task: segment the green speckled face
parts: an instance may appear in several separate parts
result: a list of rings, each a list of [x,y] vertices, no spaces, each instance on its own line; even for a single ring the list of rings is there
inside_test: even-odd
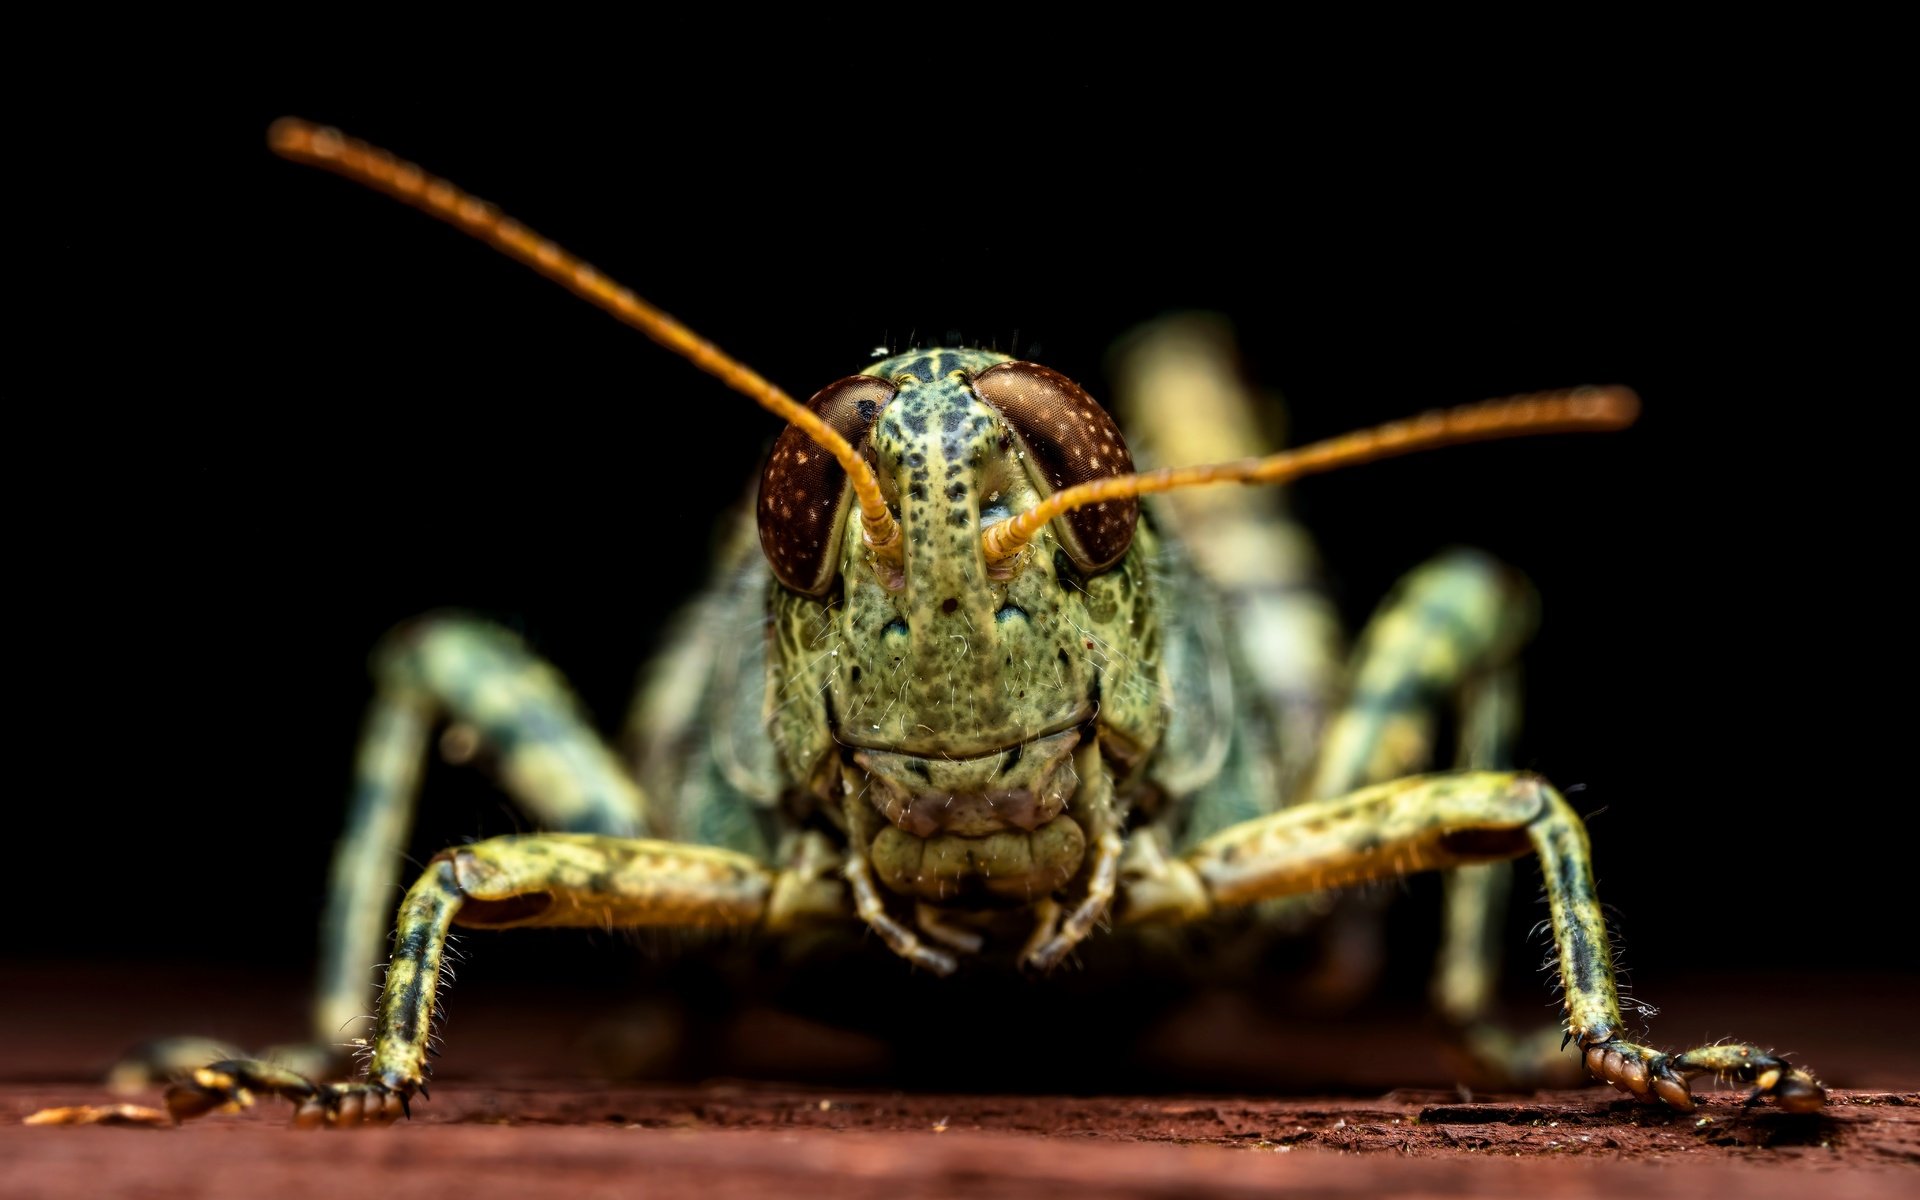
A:
[[[938,350],[888,359],[866,372],[892,381],[898,389],[872,426],[869,439],[881,484],[901,521],[905,542],[903,584],[889,588],[851,520],[841,525],[840,589],[819,600],[774,587],[774,650],[769,682],[774,732],[790,777],[808,781],[819,798],[837,804],[843,755],[863,771],[872,803],[892,827],[876,844],[875,868],[896,891],[916,891],[902,855],[920,861],[919,840],[983,852],[1012,834],[1021,846],[987,855],[979,871],[1001,881],[1000,892],[1049,893],[1077,869],[1083,842],[1055,825],[1075,785],[1071,751],[1094,724],[1103,747],[1129,763],[1153,747],[1163,723],[1154,616],[1145,565],[1153,542],[1145,530],[1118,564],[1084,578],[1047,531],[1006,579],[989,578],[981,548],[981,526],[1026,509],[1043,498],[1007,419],[976,394],[971,376],[1007,358],[990,352]],[[950,879],[926,899],[948,898]]]

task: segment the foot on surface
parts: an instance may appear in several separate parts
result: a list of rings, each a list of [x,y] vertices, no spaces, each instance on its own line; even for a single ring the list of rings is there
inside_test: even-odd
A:
[[[415,1090],[425,1095],[425,1086],[396,1078],[337,1083],[318,1083],[297,1072],[261,1060],[230,1059],[193,1070],[167,1090],[164,1103],[176,1124],[213,1112],[237,1111],[251,1106],[259,1095],[279,1096],[295,1104],[293,1123],[298,1128],[343,1127],[387,1124],[410,1113],[410,1097]]]
[[[1676,1056],[1618,1039],[1591,1044],[1584,1051],[1584,1064],[1593,1076],[1635,1096],[1655,1098],[1676,1111],[1692,1111],[1696,1103],[1688,1082],[1699,1075],[1711,1074],[1753,1085],[1748,1104],[1771,1100],[1786,1112],[1803,1113],[1817,1111],[1825,1106],[1825,1089],[1810,1073],[1792,1066],[1783,1058],[1745,1044],[1733,1043],[1697,1048]]]

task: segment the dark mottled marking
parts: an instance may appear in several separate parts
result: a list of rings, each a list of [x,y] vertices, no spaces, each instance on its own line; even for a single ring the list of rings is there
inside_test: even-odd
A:
[[[858,665],[853,665],[848,676],[851,683],[858,684],[862,676],[862,668]]]
[[[869,399],[861,399],[856,404],[856,410],[862,421],[871,423],[880,410],[880,405]]]
[[[1569,902],[1590,898],[1585,874],[1578,859],[1566,854],[1556,845],[1555,849],[1557,861],[1555,867],[1558,885],[1562,895]]]
[[[1570,944],[1572,979],[1568,981],[1570,987],[1583,994],[1593,995],[1600,986],[1600,949],[1587,943],[1585,932],[1572,911],[1577,901],[1591,900],[1581,864],[1570,856],[1561,855],[1555,865],[1555,873],[1563,904],[1567,911],[1564,935]]]
[[[1053,562],[1056,578],[1065,586],[1079,587],[1083,577],[1063,550],[1056,548],[1053,555]]]
[[[395,947],[394,958],[418,962],[423,960],[430,944],[433,931],[429,926],[421,925],[406,932]]]
[[[416,974],[401,995],[397,1023],[408,1040],[419,1040],[422,1032],[422,1015],[423,993],[421,974]]]
[[[1009,603],[999,608],[995,613],[996,621],[1003,622],[1018,617],[1026,620],[1028,616],[1025,610],[1016,605]],[[1011,666],[1011,656],[1007,661]]]
[[[1071,661],[1065,649],[1062,648],[1057,651],[1057,659],[1063,665],[1071,666]]]
[[[901,414],[901,423],[909,432],[917,437],[926,435],[927,430],[926,414],[919,405],[908,405]]]
[[[902,617],[896,617],[885,625],[881,631],[883,635],[892,634],[906,635],[908,631],[908,625]]]
[[[969,492],[965,481],[956,480],[947,487],[946,494],[949,500],[958,501],[964,499]]]
[[[941,609],[943,613],[951,614],[957,610],[959,603],[957,599],[950,597],[942,602]]]
[[[964,508],[955,508],[950,510],[947,522],[950,527],[965,529],[972,525],[972,514]]]
[[[960,428],[965,418],[965,413],[957,407],[948,407],[941,414],[941,427],[944,432],[949,434],[956,433]]]

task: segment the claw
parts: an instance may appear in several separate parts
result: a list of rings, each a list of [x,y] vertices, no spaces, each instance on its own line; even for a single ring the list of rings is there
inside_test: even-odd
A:
[[[1696,1107],[1696,1103],[1685,1080],[1674,1071],[1669,1056],[1661,1055],[1650,1061],[1648,1065],[1651,1076],[1651,1089],[1656,1097],[1668,1107],[1680,1112],[1691,1112]]]
[[[1748,1107],[1770,1099],[1784,1112],[1810,1113],[1825,1107],[1824,1087],[1808,1073],[1792,1066],[1785,1059],[1744,1044],[1724,1044],[1698,1048],[1673,1057],[1627,1043],[1604,1041],[1588,1045],[1583,1058],[1590,1072],[1598,1078],[1640,1096],[1652,1095],[1676,1111],[1693,1111],[1695,1104],[1687,1080],[1707,1073],[1754,1085],[1744,1102]]]
[[[1788,1069],[1774,1091],[1775,1101],[1783,1111],[1795,1113],[1808,1113],[1818,1111],[1825,1106],[1826,1094],[1823,1086],[1808,1073],[1795,1069]]]
[[[1692,1050],[1680,1056],[1676,1064],[1681,1071],[1694,1074],[1711,1072],[1756,1085],[1749,1101],[1771,1098],[1782,1111],[1798,1113],[1814,1112],[1825,1106],[1824,1087],[1808,1072],[1792,1066],[1786,1059],[1744,1044],[1724,1044]]]
[[[1815,1112],[1825,1106],[1825,1090],[1809,1073],[1793,1067],[1783,1059],[1770,1055],[1760,1055],[1749,1070],[1736,1072],[1736,1077],[1750,1078],[1755,1085],[1746,1102],[1749,1107],[1771,1097],[1782,1111],[1797,1113]]]
[[[1674,1071],[1670,1057],[1630,1043],[1606,1041],[1588,1046],[1583,1059],[1593,1076],[1639,1098],[1652,1097],[1679,1111],[1690,1111],[1696,1106],[1684,1078]]]
[[[216,1111],[235,1111],[252,1105],[256,1094],[280,1096],[293,1102],[292,1124],[295,1128],[344,1127],[391,1123],[404,1115],[410,1117],[409,1093],[426,1088],[391,1072],[378,1079],[354,1083],[317,1084],[305,1076],[272,1063],[237,1058],[198,1068],[166,1091],[165,1102],[168,1114],[176,1124]]]
[[[1652,1088],[1646,1061],[1636,1056],[1624,1059],[1621,1069],[1619,1083],[1636,1096],[1645,1097]]]
[[[1679,1112],[1692,1112],[1696,1106],[1696,1102],[1683,1081],[1664,1077],[1655,1081],[1653,1089],[1657,1097],[1669,1107]]]
[[[326,1124],[341,1127],[390,1124],[404,1116],[410,1117],[409,1089],[404,1086],[393,1086],[383,1080],[331,1085],[322,1108],[317,1110]],[[309,1127],[316,1123],[315,1111],[304,1107],[296,1115],[296,1126]]]

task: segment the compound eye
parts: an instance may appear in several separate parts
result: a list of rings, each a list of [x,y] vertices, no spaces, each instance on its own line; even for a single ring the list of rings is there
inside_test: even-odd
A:
[[[1020,443],[1027,472],[1043,495],[1095,479],[1133,473],[1132,459],[1115,422],[1079,385],[1055,371],[1031,362],[1010,362],[984,370],[973,378],[975,392],[1002,415]],[[1137,519],[1137,500],[1107,501],[1068,512],[1055,523],[1066,553],[1079,569],[1090,574],[1107,568],[1123,557],[1131,544]]]
[[[780,434],[762,477],[757,508],[758,531],[762,547],[776,578],[786,587],[806,595],[821,596],[831,589],[851,490],[845,474],[834,455],[816,444],[798,428],[790,425]],[[897,391],[890,382],[869,376],[855,376],[826,386],[809,400],[806,406],[855,447],[860,446],[882,409]]]

